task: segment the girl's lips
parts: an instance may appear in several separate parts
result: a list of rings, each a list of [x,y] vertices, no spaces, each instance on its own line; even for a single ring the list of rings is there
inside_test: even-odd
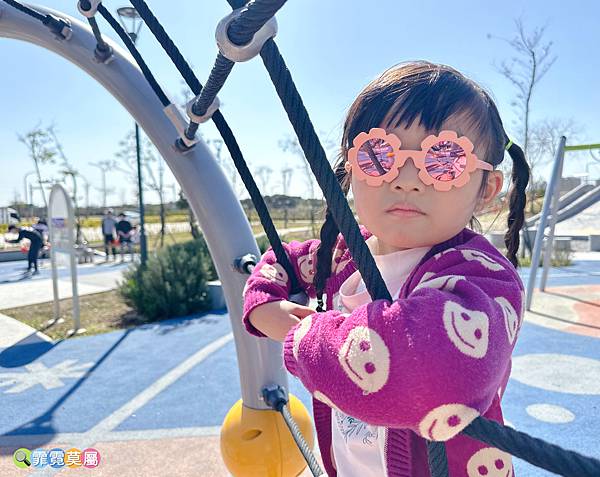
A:
[[[416,210],[400,209],[391,209],[387,211],[389,213],[396,216],[408,218],[409,217],[415,217],[421,216],[425,215],[421,212]]]

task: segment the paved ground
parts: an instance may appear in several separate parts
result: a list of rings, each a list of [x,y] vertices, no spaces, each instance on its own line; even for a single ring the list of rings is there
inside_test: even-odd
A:
[[[52,343],[40,342],[0,349],[0,476],[50,475],[60,469],[31,472],[15,468],[11,455],[17,447],[97,448],[103,458],[99,468],[79,470],[101,476],[228,476],[220,458],[219,429],[225,414],[240,396],[237,361],[228,315],[223,312],[185,319],[177,319],[134,329]],[[511,379],[504,398],[503,408],[508,422],[520,430],[584,454],[600,458],[600,443],[597,438],[600,419],[600,261],[585,260],[565,269],[552,269],[547,293],[534,296],[532,312],[528,313],[514,355]],[[515,459],[516,474],[520,477],[538,477],[552,475]],[[309,396],[295,379],[290,379],[290,389],[310,409]]]
[[[19,280],[27,266],[26,261],[6,262],[0,263],[0,310],[21,306],[52,301],[53,294],[51,270],[49,260],[40,260],[40,274],[24,280]],[[129,266],[130,262],[119,263],[111,261],[107,263],[102,259],[96,258],[96,264],[82,264],[77,267],[79,295],[96,293],[114,289],[117,283],[122,277],[122,272]],[[67,268],[59,268],[59,297],[68,298],[72,296],[70,272]]]

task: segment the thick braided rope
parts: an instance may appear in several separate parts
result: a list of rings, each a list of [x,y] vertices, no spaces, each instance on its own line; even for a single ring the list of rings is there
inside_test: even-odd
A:
[[[391,301],[391,297],[372,256],[362,236],[342,190],[328,161],[324,149],[320,143],[305,107],[274,41],[270,39],[265,44],[261,52],[261,56],[290,121],[295,131],[301,146],[319,185],[322,190],[339,229],[347,241],[351,254],[357,265],[373,300],[384,299]]]
[[[442,476],[448,476],[448,464],[445,443],[443,442],[427,441],[428,462],[431,475],[435,477]]]
[[[254,35],[277,11],[287,0],[257,0],[248,3],[244,8],[238,18],[229,25],[228,34],[233,42],[239,45],[243,45],[251,41]],[[192,112],[200,116],[204,115],[223,86],[235,63],[219,53],[200,97],[192,106]],[[192,139],[196,133],[199,126],[197,122],[191,121],[186,131],[186,137]]]
[[[600,461],[560,447],[498,423],[482,417],[474,419],[462,432],[468,436],[486,443],[522,459],[536,466],[560,475],[570,477],[600,477]]]
[[[245,5],[243,11],[239,17],[231,22],[227,32],[231,41],[237,45],[244,45],[250,42],[255,34],[268,20],[274,16],[281,7],[285,4],[286,0],[254,0]]]
[[[589,458],[572,451],[565,450],[555,445],[547,443],[541,440],[511,429],[494,422],[480,417],[471,423],[463,432],[472,437],[497,447],[538,466],[553,471],[558,470],[561,475],[569,476],[573,475],[582,476],[600,475],[600,462],[594,459]],[[441,446],[441,452],[431,452],[441,443],[431,443],[435,444],[429,447],[429,454],[430,464],[435,472],[434,468],[440,461],[443,468],[444,458],[440,458],[442,452],[445,454],[445,449]],[[283,95],[297,93],[292,83],[288,92],[287,88],[282,88]],[[526,455],[518,450],[529,446],[535,451]],[[277,84],[263,54],[263,59],[277,89]],[[315,174],[320,185],[322,187],[318,174],[321,170],[317,167],[317,173],[311,162],[311,168]],[[347,228],[344,216],[341,223],[345,225],[338,224],[341,231]],[[312,128],[309,118],[304,127]],[[576,474],[573,473],[572,464],[577,465]],[[194,81],[190,81],[186,78],[190,87],[194,90],[192,86]],[[202,88],[194,77],[196,87]],[[296,126],[288,111],[290,119],[296,130]],[[217,112],[220,119],[224,124],[224,120],[217,110]],[[568,464],[570,468],[561,468],[561,466]],[[333,206],[337,205],[338,201],[332,201]],[[316,146],[312,145],[309,149],[310,151]],[[299,104],[303,107],[301,98]],[[566,453],[566,458],[570,458],[573,460],[564,459]],[[344,197],[343,203],[347,205]],[[553,456],[559,456],[554,460]],[[537,458],[536,454],[542,456]],[[281,77],[286,77],[283,73]],[[270,41],[275,47],[274,42]],[[194,92],[198,94],[199,90]],[[303,141],[299,138],[301,141],[301,147]],[[326,197],[330,195],[326,193]],[[139,0],[132,0],[132,2]]]
[[[170,102],[166,95],[147,66],[143,58],[128,34],[115,19],[109,11],[105,8],[103,4],[99,4],[98,11],[115,31],[119,36],[139,66],[144,76],[163,106],[168,106]]]
[[[212,116],[212,120],[220,133],[244,184],[248,191],[259,216],[261,223],[275,255],[278,263],[283,266],[290,279],[292,294],[298,293],[301,289],[296,275],[287,255],[273,222],[263,197],[249,169],[238,144],[229,126],[221,112],[217,110]],[[178,70],[193,93],[197,96],[202,91],[203,87],[187,62],[164,28],[147,5],[144,0],[130,0],[148,27]]]
[[[4,0],[4,2],[16,9],[27,15],[32,17],[40,21],[44,22],[46,18],[46,15],[40,13],[14,0]]]

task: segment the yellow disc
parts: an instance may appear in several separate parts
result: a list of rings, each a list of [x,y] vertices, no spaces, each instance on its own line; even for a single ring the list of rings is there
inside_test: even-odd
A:
[[[270,410],[257,410],[245,407],[240,399],[230,410],[224,420],[221,431],[220,442],[222,458],[229,472],[235,477],[295,477],[302,473],[306,465],[305,461],[280,413]],[[290,394],[288,408],[310,448],[313,449],[314,439],[310,415],[300,400]]]

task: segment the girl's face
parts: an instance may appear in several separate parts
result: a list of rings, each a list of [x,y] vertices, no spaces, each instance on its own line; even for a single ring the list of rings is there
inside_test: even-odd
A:
[[[492,201],[502,188],[503,179],[501,171],[489,171],[483,196],[479,195],[483,174],[482,170],[478,169],[471,173],[470,179],[463,187],[453,187],[448,191],[436,191],[432,185],[425,185],[418,177],[418,170],[410,157],[400,169],[397,177],[392,182],[370,187],[365,181],[357,179],[355,174],[352,175],[351,185],[356,211],[360,221],[377,239],[375,254],[385,254],[404,249],[436,245],[456,235],[467,225],[474,212]],[[410,128],[399,127],[392,129],[386,128],[387,133],[394,133],[401,141],[402,149],[419,150],[422,142],[431,132],[426,130],[415,120]],[[481,160],[485,160],[484,148],[476,142],[478,138],[473,130],[464,128],[465,123],[449,118],[439,130],[452,130],[471,139],[475,147],[473,151]]]

